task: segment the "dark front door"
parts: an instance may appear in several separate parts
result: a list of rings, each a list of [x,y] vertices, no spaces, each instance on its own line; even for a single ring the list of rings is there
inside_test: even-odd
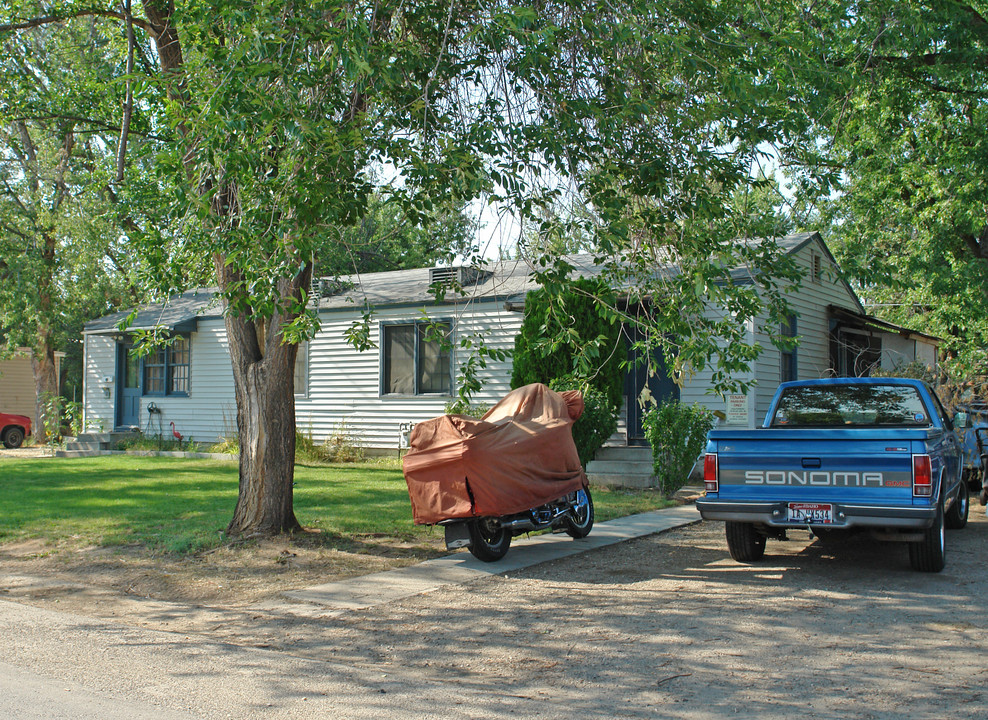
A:
[[[140,381],[140,358],[134,356],[130,351],[134,345],[130,343],[119,343],[117,347],[117,427],[139,427],[140,415],[141,386]]]
[[[629,445],[647,445],[643,425],[644,414],[655,405],[671,399],[678,400],[680,395],[680,389],[669,376],[661,350],[651,351],[651,362],[646,362],[643,354],[649,351],[635,346],[636,342],[643,340],[640,331],[635,327],[626,327],[625,331],[629,349],[629,360],[631,364],[625,378],[625,393],[627,405],[627,432]],[[643,402],[643,391],[647,386],[651,399]]]

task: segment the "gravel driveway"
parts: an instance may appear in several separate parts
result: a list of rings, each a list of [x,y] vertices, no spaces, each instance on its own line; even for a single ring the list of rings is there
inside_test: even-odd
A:
[[[988,525],[983,508],[974,505],[968,529],[948,532],[948,565],[941,574],[911,572],[905,546],[875,543],[864,537],[826,548],[799,532],[789,543],[770,542],[765,561],[748,567],[729,560],[721,523],[705,523],[332,618],[306,619],[274,614],[191,607],[146,614],[138,628],[110,632],[87,625],[78,644],[85,652],[119,660],[105,666],[116,691],[205,718],[387,717],[392,718],[723,718],[985,718],[988,714],[988,634],[984,627],[988,594]],[[20,624],[11,626],[0,659],[33,672],[60,673],[86,687],[99,687],[99,680],[71,652],[74,629],[59,629],[59,643],[43,658]],[[186,656],[177,672],[161,658],[180,644]],[[155,647],[154,661],[124,660],[124,653]],[[244,670],[248,663],[264,674],[266,681],[253,687]],[[211,618],[191,631],[186,619],[206,613]],[[209,672],[195,670],[187,656],[197,646],[194,663],[209,663]],[[251,704],[244,705],[244,688],[250,688]]]

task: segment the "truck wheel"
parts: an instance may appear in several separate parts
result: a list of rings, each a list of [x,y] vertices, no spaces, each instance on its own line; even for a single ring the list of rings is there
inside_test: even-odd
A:
[[[19,448],[23,443],[25,436],[24,431],[19,427],[13,426],[15,427],[9,427],[3,437],[3,445],[9,449]]]
[[[957,496],[949,511],[945,514],[945,524],[948,529],[961,529],[965,527],[968,521],[969,507],[969,489],[966,483],[961,482]]]
[[[761,559],[764,555],[766,543],[766,537],[757,532],[753,524],[733,521],[726,521],[726,535],[728,547],[732,558],[739,562],[753,562]]]
[[[501,526],[495,518],[481,518],[468,522],[468,531],[471,539],[470,552],[478,559],[485,562],[494,562],[504,557],[508,551],[511,540],[511,533]]]
[[[938,503],[936,515],[932,526],[924,531],[922,540],[909,544],[909,551],[911,567],[915,570],[923,572],[940,572],[945,566],[945,537],[943,503],[942,498]]]

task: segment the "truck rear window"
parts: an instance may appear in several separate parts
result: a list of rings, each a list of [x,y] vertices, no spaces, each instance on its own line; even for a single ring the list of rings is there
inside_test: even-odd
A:
[[[928,427],[931,423],[930,416],[917,390],[911,387],[890,385],[860,384],[795,387],[786,389],[781,397],[771,422],[772,427],[785,428],[789,427],[872,426]]]

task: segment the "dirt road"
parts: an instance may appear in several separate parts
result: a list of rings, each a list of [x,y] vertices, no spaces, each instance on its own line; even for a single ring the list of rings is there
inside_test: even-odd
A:
[[[798,532],[790,543],[769,542],[766,560],[754,566],[737,565],[728,557],[721,523],[705,523],[334,618],[306,619],[255,611],[159,604],[113,619],[113,645],[103,657],[154,645],[159,658],[174,645],[204,648],[175,675],[161,666],[121,661],[107,668],[134,697],[203,718],[387,717],[690,718],[983,718],[988,716],[988,524],[983,509],[974,504],[968,529],[948,532],[948,566],[941,574],[911,572],[905,547],[859,539],[825,548]],[[0,660],[34,672],[98,688],[99,681],[71,662],[72,628],[61,627],[59,646],[43,653],[19,635],[0,650]],[[250,684],[244,666],[284,665],[277,683],[268,673],[248,704],[230,686]],[[108,632],[85,628],[89,652],[96,653]],[[200,676],[194,665],[207,660],[218,665]],[[170,691],[163,688],[167,680],[181,684]]]

